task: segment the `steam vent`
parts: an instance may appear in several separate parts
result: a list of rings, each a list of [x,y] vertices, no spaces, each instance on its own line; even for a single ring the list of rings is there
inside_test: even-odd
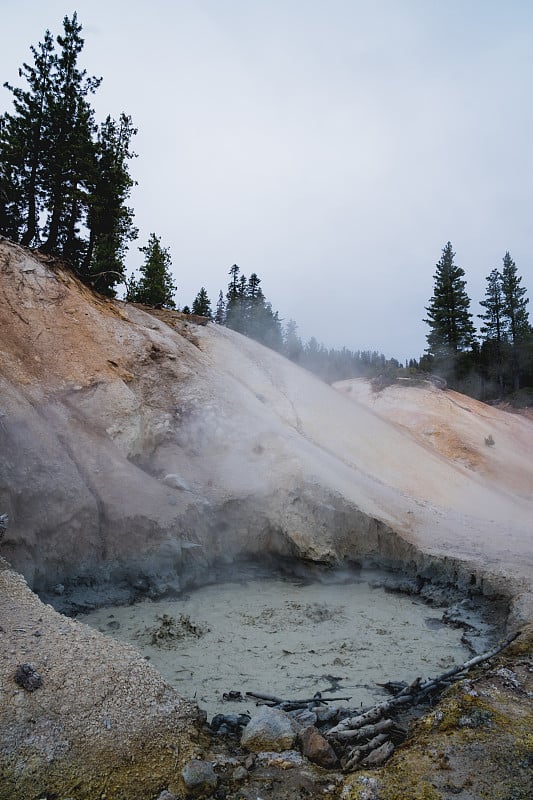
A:
[[[0,239],[0,800],[168,800],[198,797],[235,799],[324,797],[348,800],[520,799],[532,797],[533,743],[533,420],[432,385],[395,384],[377,391],[361,378],[329,386],[272,351],[228,329],[180,314],[102,298],[80,283],[57,262]],[[294,633],[274,652],[266,639],[261,662],[301,678],[301,690],[261,684],[248,694],[235,659],[232,684],[214,694],[220,708],[202,706],[201,692],[163,675],[153,654],[157,648],[194,679],[203,664],[185,663],[193,639],[210,643],[204,654],[224,671],[238,631],[221,616],[205,619],[198,609],[202,591],[212,612],[230,597],[247,625],[248,651],[258,646],[259,629]],[[406,669],[414,638],[413,603],[422,613],[420,628],[454,635],[458,650],[427,660],[441,644],[419,643],[420,661],[416,675]],[[353,673],[364,653],[371,672],[369,694],[358,694]],[[407,613],[401,640],[381,650],[377,640],[397,626],[402,603]],[[126,614],[149,613],[154,615],[128,644]],[[257,600],[270,591],[259,627],[249,623]],[[371,631],[367,607],[391,602]],[[395,674],[386,673],[385,650],[400,652]],[[308,621],[311,638],[303,640],[294,621],[298,613]],[[342,642],[326,635],[342,619]],[[344,595],[320,594],[342,583]],[[100,614],[91,627],[80,620]]]

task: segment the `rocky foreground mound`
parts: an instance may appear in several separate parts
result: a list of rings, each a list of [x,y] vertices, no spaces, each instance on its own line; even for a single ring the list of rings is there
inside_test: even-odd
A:
[[[273,352],[222,327],[197,325],[176,312],[155,311],[97,297],[58,265],[4,240],[0,242],[0,512],[9,514],[9,525],[1,543],[0,634],[2,638],[0,716],[1,768],[0,797],[106,797],[104,774],[129,775],[127,785],[108,779],[109,797],[150,797],[169,784],[168,774],[191,755],[197,715],[141,659],[43,605],[9,566],[23,575],[31,589],[74,608],[110,599],[127,602],[142,591],[155,597],[205,575],[214,564],[247,555],[299,558],[331,564],[353,561],[404,567],[425,580],[439,576],[475,591],[507,597],[514,624],[532,617],[533,423],[433,388],[424,388],[418,417],[412,418],[407,394],[399,403],[394,386],[382,392],[399,413],[384,413],[371,394],[336,391]],[[20,662],[34,662],[44,675],[43,687],[33,693],[16,687],[13,676]],[[135,771],[117,766],[118,741],[123,764],[135,764]],[[421,409],[432,418],[419,429]],[[453,442],[453,453],[434,442]],[[449,408],[442,418],[443,397]]]

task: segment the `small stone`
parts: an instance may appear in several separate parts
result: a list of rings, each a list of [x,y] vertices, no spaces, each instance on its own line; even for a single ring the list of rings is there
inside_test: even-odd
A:
[[[190,489],[188,484],[178,475],[174,473],[166,474],[162,480],[164,484],[172,488],[184,491],[189,491]]]
[[[157,798],[157,800],[178,800],[177,796],[173,793],[168,790],[163,790]]]
[[[218,780],[213,768],[209,762],[197,759],[193,759],[186,764],[182,771],[182,777],[185,784],[191,793],[196,797],[207,797],[215,790]]]
[[[296,737],[291,719],[282,711],[265,706],[261,706],[254,715],[244,730],[241,740],[241,745],[252,751],[257,752],[268,750],[278,752],[291,749]]]
[[[18,666],[14,677],[16,683],[27,691],[32,692],[41,687],[43,683],[42,676],[37,671],[33,665],[29,663],[25,663]]]
[[[247,769],[243,766],[239,766],[232,772],[232,780],[237,783],[241,783],[248,778],[248,773]]]
[[[245,765],[246,770],[252,770],[255,764],[255,758],[254,754],[250,753],[246,758],[244,766]]]
[[[328,707],[324,706],[319,706],[315,708],[313,713],[315,713],[318,721],[322,723],[326,722],[330,722],[337,719],[339,712],[339,708],[332,706]]]
[[[300,740],[303,754],[311,761],[325,768],[330,768],[335,766],[338,761],[337,757],[332,747],[314,726],[308,726],[300,734]]]

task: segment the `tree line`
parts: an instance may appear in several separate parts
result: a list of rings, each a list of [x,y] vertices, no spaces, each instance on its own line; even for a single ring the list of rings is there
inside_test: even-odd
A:
[[[454,387],[485,400],[497,399],[519,393],[526,387],[533,387],[533,335],[527,308],[529,301],[515,262],[508,251],[503,256],[501,269],[492,269],[486,280],[485,298],[479,302],[484,312],[478,315],[481,322],[479,337],[476,331],[473,315],[470,310],[471,302],[466,290],[465,270],[456,264],[452,245],[450,241],[444,247],[434,275],[434,291],[427,307],[426,322],[430,329],[427,337],[428,347],[418,366],[423,369],[441,374]],[[529,392],[522,391],[522,400],[527,401]]]

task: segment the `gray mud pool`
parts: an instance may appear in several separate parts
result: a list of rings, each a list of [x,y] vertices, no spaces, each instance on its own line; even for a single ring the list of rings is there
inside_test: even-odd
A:
[[[444,608],[432,608],[414,596],[389,592],[364,580],[316,582],[310,583],[284,578],[263,578],[240,583],[231,582],[205,586],[180,599],[138,602],[131,606],[107,607],[77,616],[80,621],[137,648],[182,695],[193,698],[211,715],[253,707],[253,701],[229,702],[223,697],[231,692],[251,692],[272,694],[287,699],[311,697],[319,690],[327,697],[350,697],[349,706],[370,705],[378,701],[384,692],[375,682],[414,680],[418,676],[430,678],[471,657],[472,652],[463,642],[464,629],[443,623]],[[479,620],[469,638],[478,639],[481,650],[486,642],[487,627]]]

